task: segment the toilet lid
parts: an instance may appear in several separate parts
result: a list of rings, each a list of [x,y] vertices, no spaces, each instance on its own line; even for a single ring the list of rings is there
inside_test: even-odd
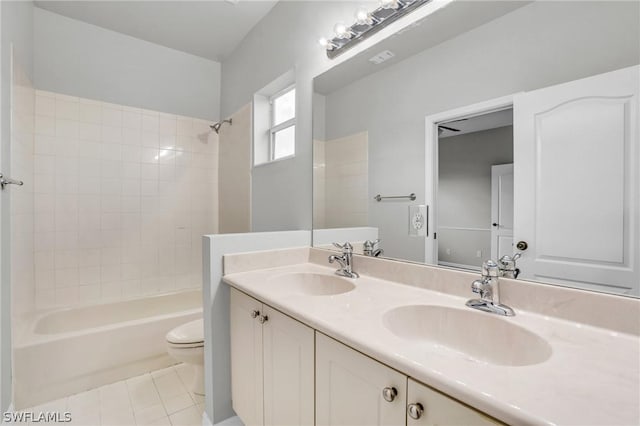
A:
[[[169,343],[176,344],[191,344],[204,342],[204,330],[203,319],[192,321],[177,327],[167,333],[166,338]]]

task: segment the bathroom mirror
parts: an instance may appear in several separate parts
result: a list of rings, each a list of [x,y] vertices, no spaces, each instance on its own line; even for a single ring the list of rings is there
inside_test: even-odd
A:
[[[456,21],[465,12],[447,7],[314,78],[313,245],[330,249],[332,242],[352,241],[357,250],[370,255],[480,272],[482,261],[520,253],[517,263],[523,279],[632,296],[640,296],[640,242],[638,110],[640,43],[639,7],[635,2],[544,2],[505,4],[503,15],[476,27]],[[495,7],[495,2],[471,2],[479,15],[485,7]]]

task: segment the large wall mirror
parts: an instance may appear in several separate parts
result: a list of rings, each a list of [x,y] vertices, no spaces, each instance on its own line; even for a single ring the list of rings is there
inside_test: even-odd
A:
[[[483,261],[520,253],[517,263],[523,279],[639,297],[640,293],[640,161],[638,91],[640,76],[639,2],[466,2],[448,7],[314,78],[314,219],[314,246],[331,247],[331,243],[349,241],[369,255],[478,271]],[[487,16],[500,7],[501,13],[472,28],[464,16]],[[370,59],[384,51],[388,60],[376,64]]]

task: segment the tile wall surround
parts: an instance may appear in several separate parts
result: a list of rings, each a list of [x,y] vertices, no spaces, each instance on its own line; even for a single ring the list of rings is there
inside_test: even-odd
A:
[[[320,140],[314,140],[313,143],[313,229],[322,229],[326,228],[326,195],[325,148],[325,142]]]
[[[11,103],[10,169],[4,171],[9,177],[23,181],[24,185],[19,187],[11,185],[6,187],[10,200],[11,234],[10,253],[11,251],[12,315],[19,316],[32,311],[34,307],[35,284],[34,263],[34,196],[33,192],[34,164],[34,125],[35,91],[29,78],[20,65],[14,58],[13,63]]]
[[[251,157],[252,127],[251,122],[252,104],[250,103],[242,107],[231,116],[232,124],[225,123],[221,126],[219,134],[219,158],[224,159],[219,165],[218,175],[219,191],[218,195],[220,206],[218,220],[220,233],[245,233],[251,231]]]
[[[201,235],[218,232],[218,140],[207,121],[36,90],[35,104],[35,306],[39,309],[118,300],[201,286]]]
[[[640,335],[640,299],[525,281],[501,278],[501,301],[517,310],[521,310],[602,328],[613,331],[635,335]],[[355,256],[354,269],[360,274],[464,298],[471,298],[475,296],[470,289],[471,282],[478,278],[477,274],[421,264],[384,259]],[[247,272],[262,268],[270,262],[278,266],[284,266],[307,262],[335,268],[327,262],[328,256],[336,251],[313,248],[300,248],[229,255],[224,257],[224,266],[225,274]],[[306,256],[306,262],[299,261]]]
[[[314,141],[314,228],[358,227],[368,225],[368,132],[362,132],[353,135],[327,141]]]

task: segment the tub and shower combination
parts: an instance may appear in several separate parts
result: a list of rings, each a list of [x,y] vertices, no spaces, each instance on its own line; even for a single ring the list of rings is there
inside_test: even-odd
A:
[[[176,362],[167,354],[165,336],[167,332],[182,324],[202,317],[202,294],[197,289],[113,303],[56,310],[40,313],[26,321],[19,341],[14,342],[14,402],[17,409],[24,408],[172,365]]]

